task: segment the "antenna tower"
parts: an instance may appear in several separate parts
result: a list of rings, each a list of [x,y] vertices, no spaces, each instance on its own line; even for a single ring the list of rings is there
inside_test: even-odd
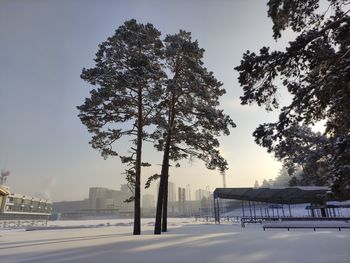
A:
[[[5,184],[7,179],[10,174],[10,171],[8,171],[2,170],[1,172],[0,181],[0,185],[1,185]]]

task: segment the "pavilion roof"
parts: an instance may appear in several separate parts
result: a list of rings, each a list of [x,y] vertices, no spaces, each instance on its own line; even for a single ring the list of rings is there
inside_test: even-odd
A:
[[[336,198],[331,195],[331,190],[327,187],[284,187],[282,188],[216,188],[214,192],[214,198],[230,199],[251,201],[272,203],[287,204],[312,203],[319,203],[325,200],[330,201],[339,201],[346,200],[350,199],[350,189],[348,189],[348,195],[342,199]]]

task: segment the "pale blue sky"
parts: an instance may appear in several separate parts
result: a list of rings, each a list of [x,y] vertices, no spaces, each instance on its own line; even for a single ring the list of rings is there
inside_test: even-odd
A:
[[[232,69],[239,64],[243,52],[248,49],[256,51],[264,45],[272,45],[275,49],[285,46],[285,39],[276,43],[272,38],[272,25],[267,16],[266,1],[256,0],[227,1],[223,0],[212,1],[196,0],[177,1],[151,0],[128,1],[48,0],[0,0],[0,167],[10,170],[12,174],[7,183],[13,191],[32,195],[49,193],[53,200],[75,200],[87,197],[89,186],[100,186],[118,189],[120,184],[126,182],[121,174],[123,167],[118,158],[105,160],[89,146],[90,135],[77,117],[76,106],[83,102],[91,87],[80,79],[81,68],[92,66],[98,44],[113,34],[115,29],[126,20],[134,18],[143,23],[150,22],[161,31],[163,35],[174,33],[181,29],[191,31],[193,36],[205,50],[205,64],[223,84],[228,93],[221,99],[222,107],[238,125],[229,137],[221,138],[223,153],[230,165],[226,180],[228,186],[252,186],[256,180],[275,178],[281,165],[262,148],[256,145],[251,134],[259,123],[276,120],[276,113],[268,114],[255,106],[240,106],[239,96],[243,94],[237,80],[237,73]],[[221,175],[217,172],[206,170],[199,160],[190,164],[184,160],[181,168],[171,171],[171,181],[183,187],[190,183],[193,197],[195,189],[209,187],[213,189],[222,185]],[[145,162],[161,163],[161,155],[153,150],[152,146],[145,144]],[[156,165],[144,170],[143,178],[159,171],[160,167]],[[119,142],[120,148],[127,149],[127,142]]]

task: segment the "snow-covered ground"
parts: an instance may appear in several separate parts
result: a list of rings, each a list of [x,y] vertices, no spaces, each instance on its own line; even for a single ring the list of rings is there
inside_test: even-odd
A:
[[[167,262],[220,263],[254,263],[305,263],[327,263],[331,262],[344,263],[350,263],[350,230],[292,230],[292,231],[272,229],[264,232],[261,225],[248,225],[242,229],[239,224],[225,224],[217,225],[210,223],[196,222],[192,219],[170,219],[169,220],[169,232],[158,236],[153,235],[153,220],[149,219],[142,220],[142,236],[132,236],[132,220],[70,221],[60,221],[50,222],[51,226],[74,226],[90,225],[91,228],[68,228],[32,231],[18,230],[0,230],[0,263],[7,263],[17,262],[28,263],[50,262],[54,263],[69,262],[93,263],[116,262],[120,263],[127,262],[134,263],[138,262],[149,263]]]

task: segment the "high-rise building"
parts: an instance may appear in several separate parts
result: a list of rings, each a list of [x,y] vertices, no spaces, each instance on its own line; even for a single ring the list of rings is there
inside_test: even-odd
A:
[[[178,199],[179,213],[181,214],[185,214],[186,208],[186,189],[184,188],[179,187],[178,190]]]
[[[172,182],[168,182],[168,201],[171,202],[175,202],[176,200],[176,187],[174,183]]]
[[[128,210],[131,205],[128,203],[124,203],[124,201],[132,196],[131,192],[126,185],[121,185],[121,191],[109,189],[101,187],[93,187],[89,189],[89,194],[88,205],[89,209],[96,210],[111,209],[115,209]]]
[[[92,187],[90,188],[89,189],[89,200],[88,205],[89,209],[94,209],[96,210],[100,208],[98,207],[100,202],[98,200],[106,197],[106,193],[108,190],[108,189],[100,187]]]
[[[168,184],[168,202],[175,202],[177,200],[176,195],[176,185],[172,182],[169,181]],[[158,197],[159,189],[159,182],[157,185],[157,195]]]
[[[120,206],[120,210],[124,212],[133,212],[134,208],[134,202],[125,202],[125,200],[127,200],[134,195],[132,191],[130,189],[127,184],[122,184],[120,189],[121,195],[121,197],[120,202],[121,200]]]
[[[195,191],[195,200],[201,200],[204,198],[202,197],[208,198],[210,196],[210,192],[207,190],[199,189]]]

